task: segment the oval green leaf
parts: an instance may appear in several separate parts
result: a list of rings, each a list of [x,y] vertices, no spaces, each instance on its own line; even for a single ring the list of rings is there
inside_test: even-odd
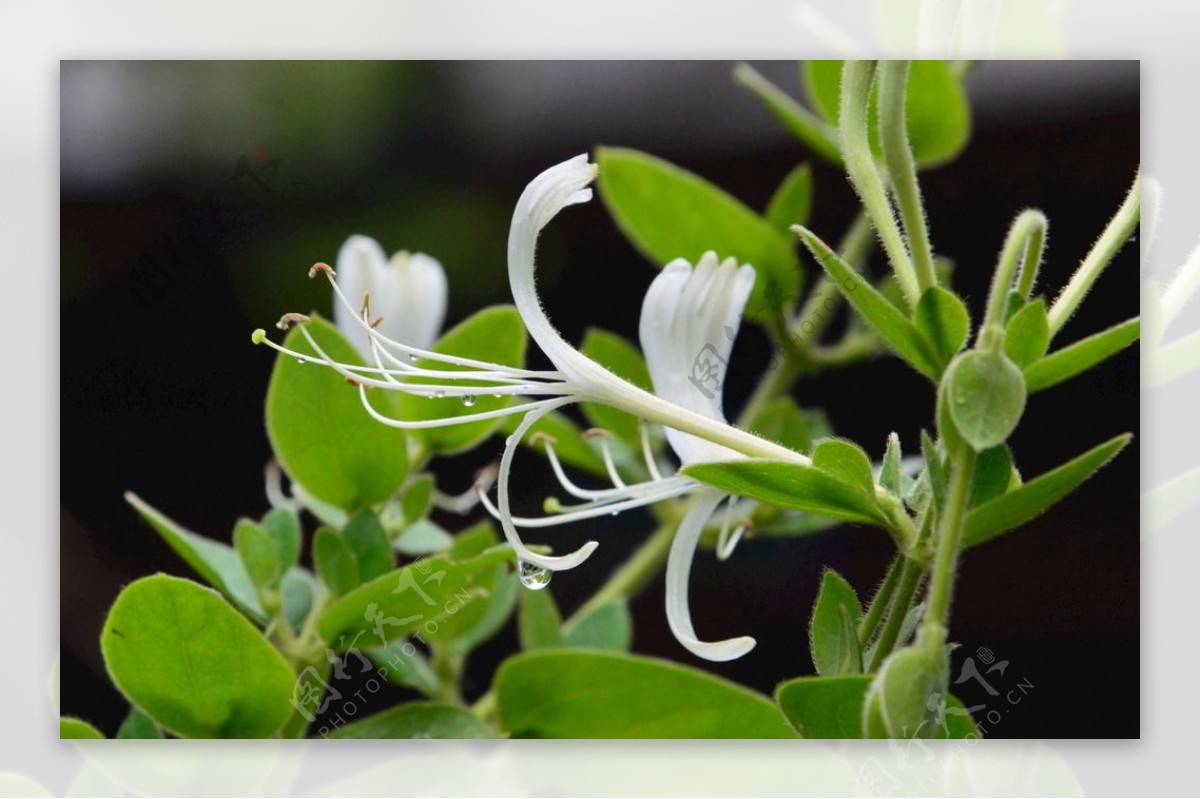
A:
[[[823,676],[832,676],[862,673],[862,656],[858,642],[857,630],[861,616],[861,606],[856,593],[846,580],[831,569],[826,569],[810,621],[810,649],[814,665],[818,673]]]
[[[479,739],[496,738],[495,734],[480,722],[467,710],[461,707],[432,703],[417,702],[398,706],[356,722],[349,723],[324,736],[339,739]]]
[[[561,651],[533,652],[511,658],[503,663],[496,678],[501,725],[515,737],[558,738],[791,738],[796,736],[779,709],[769,699],[735,684],[706,673],[661,660],[610,653]]]
[[[959,435],[977,452],[996,446],[1006,441],[1019,422],[1026,403],[1025,379],[1021,371],[1004,353],[975,350],[962,354],[948,368],[944,379],[946,387],[944,394],[950,416]]]
[[[334,370],[314,362],[299,363],[295,357],[278,355],[268,387],[266,403],[266,428],[273,448],[286,473],[316,499],[347,510],[354,510],[386,500],[401,485],[407,469],[405,432],[376,422],[362,406],[359,392]],[[327,356],[345,364],[363,365],[360,356],[332,325],[316,317],[305,326]],[[289,333],[283,344],[298,353],[314,353],[299,327]],[[378,411],[385,412],[396,395],[379,391],[367,392]]]
[[[254,627],[215,592],[191,582],[164,574],[136,580],[121,592],[108,615],[101,636],[101,649],[110,675],[120,691],[164,729],[184,738],[261,738],[271,736],[289,718],[295,677],[284,658]]]

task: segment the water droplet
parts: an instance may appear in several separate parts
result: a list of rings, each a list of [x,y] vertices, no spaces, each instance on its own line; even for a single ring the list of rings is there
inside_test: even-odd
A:
[[[476,396],[472,394],[466,394],[461,397],[462,404],[467,407],[475,406],[476,400]]]
[[[493,397],[498,399],[502,397],[503,396],[502,394],[497,392],[492,394]]]
[[[302,365],[306,363],[306,359],[301,357],[297,357],[296,360],[297,363]]]
[[[415,354],[409,354],[409,360],[414,363],[418,361],[418,356]]]
[[[531,590],[540,590],[546,587],[549,583],[553,573],[548,569],[540,567],[535,564],[519,561],[518,564],[518,570],[519,578],[523,586]]]
[[[445,390],[436,390],[433,394],[434,397],[440,399],[445,398],[446,394]]]
[[[619,511],[618,511],[615,510],[610,513],[611,516],[615,517],[619,515]]]

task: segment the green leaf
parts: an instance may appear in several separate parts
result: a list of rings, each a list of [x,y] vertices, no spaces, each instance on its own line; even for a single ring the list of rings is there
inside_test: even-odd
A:
[[[80,719],[69,717],[60,717],[60,740],[74,739],[78,740],[91,739],[105,739],[104,734],[90,724]]]
[[[866,675],[832,677],[804,677],[783,683],[776,690],[776,697],[781,708],[803,738],[810,739],[858,739],[863,737],[862,719],[866,695],[873,677]],[[945,702],[946,707],[936,737],[940,739],[970,737],[967,733],[978,735],[960,700],[950,695]]]
[[[438,696],[441,690],[441,684],[433,668],[424,654],[410,642],[405,640],[395,640],[381,647],[366,650],[366,654],[377,666],[382,677],[394,685],[414,689],[431,698]]]
[[[560,647],[564,646],[564,638],[561,630],[562,619],[556,603],[548,587],[541,590],[521,590],[518,613],[518,632],[522,650],[527,651]]]
[[[901,468],[902,454],[899,436],[894,432],[888,435],[888,441],[881,467],[879,481],[881,486],[897,496],[902,496],[902,475]]]
[[[348,522],[341,532],[341,537],[346,545],[354,555],[361,581],[369,581],[392,570],[395,565],[393,558],[391,544],[383,527],[373,510],[367,509],[360,512]]]
[[[162,730],[152,719],[136,707],[131,709],[120,726],[117,735],[117,739],[162,739],[164,735]]]
[[[1006,445],[999,445],[979,453],[976,462],[971,492],[969,507],[973,507],[1001,496],[1007,491],[1012,479],[1013,464],[1010,451]]]
[[[280,728],[292,712],[291,700],[295,678],[286,661],[260,633],[216,593],[189,581],[162,574],[136,580],[121,592],[108,615],[101,636],[101,649],[110,675],[120,691],[162,727],[181,737],[208,738],[264,738]]]
[[[295,358],[281,354],[276,360],[266,397],[266,428],[273,448],[286,473],[316,499],[350,511],[386,500],[401,485],[407,470],[405,432],[376,422],[362,406],[359,392],[334,370],[313,362],[300,363]],[[355,349],[327,322],[316,317],[304,326],[328,356],[344,364],[363,365]],[[283,340],[286,347],[303,354],[315,354],[298,327]],[[397,395],[390,392],[366,392],[377,410],[385,413]]]
[[[510,570],[508,564],[500,564],[495,570],[488,591],[486,610],[473,625],[457,635],[449,646],[453,654],[464,655],[491,638],[504,626],[516,606],[518,595],[521,590],[518,576]]]
[[[1121,351],[1138,339],[1140,332],[1140,320],[1134,318],[1051,353],[1025,368],[1025,376],[1028,392],[1032,393],[1052,387],[1094,367]]]
[[[402,513],[407,524],[411,525],[425,518],[429,511],[433,494],[434,482],[432,477],[423,475],[406,488],[401,501]]]
[[[937,732],[936,701],[931,709],[931,698],[944,696],[948,666],[943,646],[922,646],[919,639],[915,645],[897,650],[887,657],[872,681],[864,702],[863,715],[864,737],[906,739],[935,737]]]
[[[1007,321],[1004,347],[1006,355],[1020,367],[1025,368],[1036,362],[1045,355],[1051,339],[1047,312],[1044,299],[1039,298],[1020,309]]]
[[[561,463],[581,469],[597,476],[607,478],[607,471],[600,453],[583,438],[580,429],[569,417],[558,411],[552,411],[541,418],[532,426],[521,443],[541,453],[543,444],[530,442],[537,433],[549,436],[555,441],[555,451]],[[512,435],[521,420],[519,416],[505,417],[500,430],[506,435]]]
[[[296,512],[288,508],[275,508],[268,512],[261,521],[261,527],[270,537],[274,544],[279,560],[281,573],[285,573],[299,562],[302,540],[300,522]]]
[[[812,431],[819,423],[815,412],[805,413],[790,396],[780,396],[767,403],[751,423],[751,430],[762,437],[799,452],[809,453],[812,448],[813,436]]]
[[[493,575],[496,564],[513,561],[513,551],[507,547],[496,547],[466,561],[457,562],[444,555],[423,559],[372,580],[345,594],[329,605],[318,622],[318,629],[325,642],[350,641],[364,630],[369,630],[379,644],[406,636],[420,629],[423,637],[434,635],[440,621],[453,613],[446,608],[465,598],[463,592],[468,592]]]
[[[776,310],[769,298],[791,298],[799,286],[799,262],[791,242],[767,222],[736,199],[696,175],[639,151],[600,147],[595,155],[599,170],[598,187],[607,208],[622,231],[659,269],[680,257],[694,265],[705,252],[714,251],[722,258],[732,257],[755,268],[758,276],[745,312],[752,318],[760,311]]]
[[[978,545],[1031,520],[1058,502],[1111,460],[1133,438],[1128,433],[1113,438],[1060,466],[1025,483],[1004,495],[973,508],[968,514],[964,523],[963,548]]]
[[[126,492],[125,499],[160,536],[205,582],[221,591],[233,604],[259,623],[265,623],[266,617],[255,588],[238,554],[234,548],[189,531],[163,515],[132,492]]]
[[[516,309],[511,306],[493,306],[479,311],[443,335],[433,348],[435,353],[469,358],[512,367],[523,367],[527,343],[526,329]],[[397,396],[399,418],[417,420],[446,419],[501,409],[511,404],[514,399],[508,395],[494,397],[486,384],[464,380],[455,382],[461,387],[480,386],[480,393],[466,400],[457,396],[438,398],[401,394]],[[490,419],[444,427],[413,431],[434,453],[453,454],[474,448],[495,431],[500,425],[500,419]],[[416,365],[420,368],[459,371],[467,368],[422,358]],[[414,382],[421,382],[422,378],[413,378]]]
[[[842,162],[836,124],[831,125],[790,97],[747,64],[739,64],[734,70],[734,79],[751,91],[770,113],[796,137],[816,154],[830,163],[840,166]]]
[[[401,705],[352,723],[347,724],[330,733],[327,737],[338,739],[473,739],[496,738],[495,734],[485,726],[469,711],[461,707],[450,705],[418,702]]]
[[[595,328],[589,328],[585,334],[580,349],[583,354],[623,379],[644,390],[653,392],[653,387],[647,366],[640,351],[619,335]],[[606,429],[625,441],[640,446],[638,418],[604,404],[586,402],[581,404],[581,410],[594,427]]]
[[[317,530],[313,540],[313,560],[318,575],[332,596],[336,598],[350,592],[361,584],[362,580],[357,560],[354,554],[342,537],[329,528],[322,527]]]
[[[252,582],[259,588],[270,588],[276,586],[281,576],[279,557],[274,541],[259,525],[247,519],[242,519],[236,524],[233,535],[234,545]]]
[[[842,439],[829,439],[818,444],[813,452],[812,459],[813,467],[836,477],[849,484],[856,486],[870,503],[874,504],[875,487],[870,459],[863,450],[852,442]]]
[[[683,469],[683,474],[729,493],[792,509],[810,512],[838,519],[886,526],[887,520],[872,499],[866,498],[861,485],[849,482],[817,468],[783,462],[747,459],[739,461],[697,464]]]
[[[452,544],[454,539],[441,527],[428,519],[420,519],[403,530],[393,543],[395,550],[405,555],[416,556],[431,554],[446,550]]]
[[[782,711],[804,739],[862,739],[862,707],[871,678],[867,676],[800,677],[783,683],[776,688],[776,698]]]
[[[948,482],[946,466],[939,448],[926,431],[922,429],[921,436],[922,453],[926,465],[925,474],[928,479],[935,508],[939,513],[944,506],[946,497]]]
[[[613,601],[598,606],[586,612],[564,630],[564,637],[566,645],[574,649],[594,649],[621,652],[629,651],[632,641],[632,620],[626,603],[622,601]]]
[[[529,653],[510,658],[501,665],[495,681],[502,727],[515,737],[560,738],[795,738],[784,716],[766,697],[707,673],[660,660],[609,653],[558,650]]]
[[[322,591],[315,578],[309,571],[300,567],[293,567],[281,580],[279,590],[284,618],[293,629],[299,629],[307,617],[317,597]]]
[[[841,576],[831,569],[827,569],[824,573],[821,586],[810,621],[810,649],[814,665],[821,676],[831,676],[862,673],[862,657],[858,642],[857,630],[861,615],[861,606],[855,591]]]
[[[970,108],[961,83],[944,60],[918,60],[912,62],[906,96],[905,113],[910,144],[915,159],[920,166],[930,168],[950,161],[960,153],[969,139],[971,128]],[[808,96],[818,113],[832,124],[838,123],[842,61],[813,60],[804,62],[803,76]],[[869,125],[872,148],[879,156],[876,91],[873,89],[869,111]]]
[[[964,346],[970,331],[970,318],[966,308],[958,297],[950,291],[936,286],[928,289],[921,295],[914,313],[914,321],[917,327],[925,336],[940,368],[939,373]]]
[[[978,452],[1002,444],[1017,426],[1024,410],[1026,399],[1025,381],[1022,371],[1003,353],[973,350],[957,357],[947,370],[945,377],[946,391],[944,397],[956,430],[970,446]]]
[[[807,229],[797,228],[797,234],[836,284],[847,301],[892,350],[921,373],[935,380],[940,372],[925,335],[894,305],[847,264],[822,241]]]
[[[774,228],[786,237],[790,237],[791,225],[807,225],[813,201],[813,184],[811,167],[807,164],[802,164],[791,171],[776,190],[770,201],[766,210],[766,219]]]

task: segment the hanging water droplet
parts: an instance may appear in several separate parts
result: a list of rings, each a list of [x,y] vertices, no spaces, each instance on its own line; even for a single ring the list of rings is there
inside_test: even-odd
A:
[[[493,397],[498,399],[504,396],[500,393],[497,392],[492,394]]]
[[[553,573],[548,569],[536,565],[536,564],[518,561],[518,570],[519,578],[523,586],[531,590],[540,590],[546,587],[549,583]]]
[[[418,356],[415,354],[409,354],[409,360],[414,363],[418,361]]]
[[[433,396],[440,399],[445,398],[446,394],[445,390],[438,390],[434,392]]]
[[[305,358],[300,357],[296,357],[296,362],[301,365],[305,364],[307,362]]]
[[[467,407],[475,405],[477,399],[475,395],[471,394],[466,394],[461,397],[462,404]]]

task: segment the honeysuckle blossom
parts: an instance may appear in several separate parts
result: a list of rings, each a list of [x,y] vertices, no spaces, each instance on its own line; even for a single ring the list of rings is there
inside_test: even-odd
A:
[[[337,328],[367,359],[371,357],[371,339],[358,322],[363,310],[367,310],[379,333],[390,340],[422,349],[429,349],[438,338],[445,318],[447,302],[447,282],[444,270],[437,260],[423,253],[398,252],[389,259],[378,242],[368,236],[352,235],[340,248],[336,264],[337,283],[346,298],[361,299],[358,310],[338,301],[334,306],[334,317]]]
[[[726,324],[738,321],[754,272],[706,258],[694,275],[686,262],[674,262],[660,277],[647,300],[655,318],[673,307],[685,324],[680,331],[644,319],[644,330],[650,337],[657,394],[637,388],[582,354],[563,339],[544,313],[535,288],[535,251],[538,234],[564,207],[589,200],[596,168],[584,154],[548,169],[531,182],[520,197],[513,215],[508,246],[509,281],[515,304],[530,335],[554,365],[554,370],[530,370],[437,353],[389,338],[371,318],[370,311],[346,295],[328,265],[316,264],[309,276],[323,273],[367,340],[374,366],[343,365],[330,358],[302,324],[301,330],[316,356],[301,356],[331,367],[359,388],[364,409],[381,423],[404,429],[433,428],[513,415],[524,416],[506,442],[496,473],[497,502],[492,508],[525,570],[565,570],[581,564],[598,546],[593,541],[564,556],[532,552],[523,542],[516,527],[537,527],[612,513],[686,493],[698,487],[691,479],[677,475],[626,487],[609,462],[614,488],[588,491],[568,482],[555,457],[549,458],[565,487],[587,502],[543,519],[514,519],[510,506],[509,483],[515,449],[538,420],[555,409],[583,400],[606,404],[666,428],[682,461],[750,456],[810,464],[805,456],[728,424],[720,413],[719,400],[698,399],[684,392],[697,387],[674,376],[674,363],[689,369],[706,344],[726,361],[732,341]],[[396,390],[420,396],[470,398],[482,392],[516,399],[505,408],[430,420],[395,420],[375,410],[365,394],[370,389]],[[679,630],[694,640],[686,613],[686,583],[693,545],[680,549],[671,573],[684,590],[683,603],[673,611]],[[697,510],[681,526],[680,534],[697,537],[716,504],[700,520]],[[301,355],[267,339],[261,330],[253,338],[290,355]],[[714,320],[699,321],[698,308],[720,307]],[[304,318],[287,314],[280,327]],[[648,461],[653,476],[658,469]]]

